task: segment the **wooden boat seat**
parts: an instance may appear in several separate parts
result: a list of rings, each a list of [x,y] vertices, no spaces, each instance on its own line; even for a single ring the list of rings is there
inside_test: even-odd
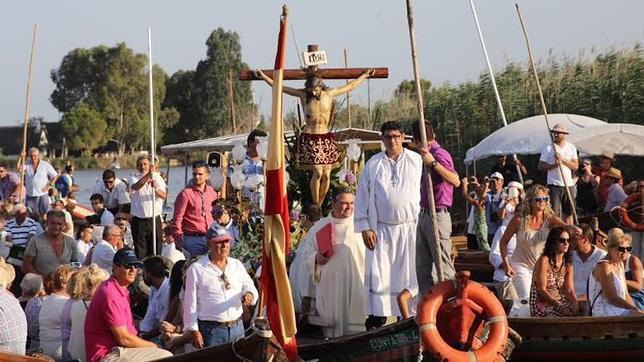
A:
[[[636,316],[632,317],[580,317],[552,318],[548,317],[544,318],[509,318],[510,326],[518,332],[526,341],[533,340],[578,340],[601,339],[635,338],[644,337],[644,316]]]

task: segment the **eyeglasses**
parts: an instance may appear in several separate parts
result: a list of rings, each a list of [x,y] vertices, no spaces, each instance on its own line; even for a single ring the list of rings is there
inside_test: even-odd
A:
[[[537,196],[532,199],[536,202],[542,202],[547,203],[549,201],[549,197],[547,196]]]
[[[621,246],[617,246],[618,251],[622,253],[628,253],[632,251],[632,246],[623,247]]]
[[[225,274],[226,273],[222,273],[221,277],[220,275],[220,279],[224,284],[224,288],[226,289],[230,289],[231,287],[231,285],[228,279]]]
[[[565,238],[562,237],[558,238],[558,241],[563,244],[569,244],[570,242],[570,238]]]

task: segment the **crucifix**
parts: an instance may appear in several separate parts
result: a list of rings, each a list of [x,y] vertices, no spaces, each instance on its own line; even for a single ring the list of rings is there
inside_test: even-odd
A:
[[[313,174],[310,183],[311,198],[313,203],[321,205],[329,189],[331,170],[339,165],[337,146],[334,134],[330,133],[329,126],[332,116],[334,98],[355,89],[367,78],[388,78],[388,68],[331,68],[321,69],[317,65],[326,63],[326,56],[323,51],[319,51],[317,45],[308,45],[308,52],[304,53],[306,68],[284,70],[283,80],[306,80],[304,89],[299,89],[283,86],[283,93],[299,98],[305,112],[305,119],[306,125],[298,137],[297,144],[296,166],[300,169],[311,170]],[[239,80],[263,80],[272,86],[273,82],[268,74],[272,74],[272,70],[241,70]],[[354,79],[339,88],[329,88],[323,83],[323,79]]]

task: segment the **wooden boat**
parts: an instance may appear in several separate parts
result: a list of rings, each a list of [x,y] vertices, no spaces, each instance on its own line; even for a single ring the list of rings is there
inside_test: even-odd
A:
[[[644,316],[635,317],[582,317],[560,318],[509,318],[509,325],[523,337],[523,343],[516,348],[510,358],[522,361],[610,361],[620,360],[639,361],[644,360]]]
[[[489,283],[493,281],[494,268],[490,263],[488,258],[489,254],[487,251],[469,250],[459,250],[456,258],[454,262],[454,266],[457,272],[466,270],[470,272],[470,279],[482,283]]]
[[[509,323],[511,328],[522,337],[512,337],[505,352],[510,355],[510,360],[529,361],[581,361],[644,360],[644,316],[639,317],[585,317],[563,318],[510,318]],[[411,318],[373,330],[332,340],[298,339],[298,353],[303,360],[335,361],[410,361],[418,358],[420,338],[416,321]],[[199,361],[209,361],[216,357],[217,361],[236,361],[243,360],[239,356],[252,361],[287,361],[286,356],[275,341],[255,334],[244,340],[171,357],[164,360],[176,362]],[[425,353],[425,360],[430,360],[429,356]]]
[[[170,362],[210,362],[216,360],[217,362],[260,361],[267,361],[284,362],[288,361],[285,353],[272,337],[272,333],[264,320],[255,322],[258,329],[244,339],[231,343],[214,346],[191,352],[179,354],[160,360]]]

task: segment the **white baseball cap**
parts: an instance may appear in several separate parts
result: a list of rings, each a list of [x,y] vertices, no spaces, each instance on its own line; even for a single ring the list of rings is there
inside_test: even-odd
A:
[[[497,179],[504,180],[504,179],[503,175],[499,172],[495,172],[491,174],[490,177],[492,179],[496,178]]]

